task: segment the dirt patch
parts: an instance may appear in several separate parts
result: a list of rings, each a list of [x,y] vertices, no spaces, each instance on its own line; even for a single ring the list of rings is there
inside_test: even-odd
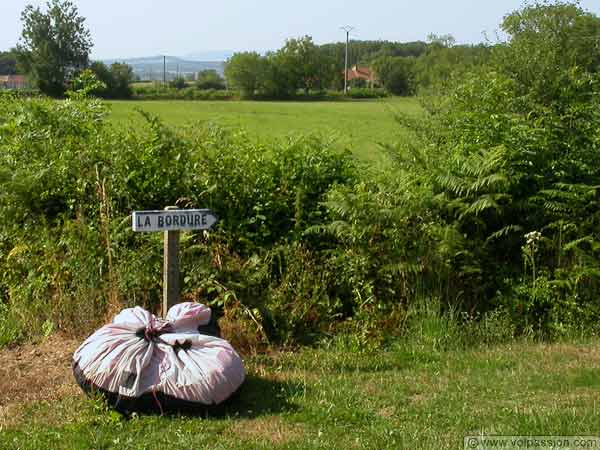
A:
[[[41,401],[58,400],[68,396],[78,395],[80,391],[74,380],[71,369],[72,354],[81,342],[59,335],[54,335],[39,343],[0,350],[0,424],[9,412],[29,403]]]
[[[248,441],[261,441],[268,440],[271,444],[282,445],[294,441],[301,440],[305,435],[305,429],[299,424],[292,424],[284,422],[280,417],[266,417],[256,419],[239,421],[233,424],[230,432],[240,439]]]

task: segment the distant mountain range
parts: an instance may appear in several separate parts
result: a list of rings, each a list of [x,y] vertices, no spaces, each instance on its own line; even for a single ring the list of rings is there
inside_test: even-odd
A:
[[[105,59],[101,61],[109,66],[116,62],[128,64],[133,70],[136,75],[142,80],[162,80],[163,76],[163,71],[166,66],[166,71],[167,79],[172,79],[179,75],[184,76],[193,74],[205,70],[215,70],[222,75],[224,70],[224,62],[233,52],[216,51],[214,52],[201,52],[190,54],[185,57],[180,57],[168,56],[163,59],[161,55],[146,57],[141,57],[114,59]]]
[[[182,57],[187,60],[198,61],[225,61],[231,57],[235,52],[228,50],[218,50],[214,51],[203,51],[188,53]]]

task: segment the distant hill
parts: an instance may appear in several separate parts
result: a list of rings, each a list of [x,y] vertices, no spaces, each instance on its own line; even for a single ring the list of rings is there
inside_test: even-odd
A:
[[[186,60],[199,61],[225,61],[231,57],[235,52],[230,50],[216,50],[214,51],[204,51],[194,52],[187,54],[183,56]]]
[[[184,76],[193,74],[205,70],[215,70],[222,75],[224,70],[224,60],[205,61],[186,59],[178,57],[168,56],[166,59],[166,67],[167,79],[174,79],[178,74]],[[142,80],[162,80],[163,76],[163,56],[158,56],[142,57],[115,59],[106,59],[101,61],[110,66],[113,62],[125,63],[132,67],[135,74]]]

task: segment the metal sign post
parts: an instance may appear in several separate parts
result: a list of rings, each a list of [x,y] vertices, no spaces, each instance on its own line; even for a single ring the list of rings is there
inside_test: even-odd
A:
[[[164,232],[164,238],[163,295],[162,314],[164,318],[169,308],[178,302],[180,285],[179,266],[179,239],[180,231],[205,230],[210,229],[217,221],[216,216],[209,210],[183,210],[176,207],[168,207],[163,211],[140,211],[132,213],[132,227],[134,232]]]

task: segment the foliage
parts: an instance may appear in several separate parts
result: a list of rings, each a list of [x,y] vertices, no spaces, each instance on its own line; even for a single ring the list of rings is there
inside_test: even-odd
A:
[[[228,100],[236,99],[236,93],[226,90],[202,90],[192,86],[181,89],[177,89],[163,86],[162,83],[147,83],[134,85],[132,88],[132,98],[140,100]]]
[[[228,76],[229,86],[238,91],[243,98],[289,99],[298,97],[301,89],[307,97],[313,92],[320,92],[328,89],[341,90],[344,82],[345,43],[316,46],[309,35],[295,39],[288,39],[282,48],[264,55],[242,53],[234,55]],[[445,86],[452,78],[484,64],[489,59],[490,47],[484,45],[470,46],[455,46],[452,36],[438,36],[432,35],[428,44],[423,42],[407,43],[395,43],[384,41],[351,41],[349,47],[349,65],[361,64],[374,70],[383,86],[393,95],[410,95],[422,88],[437,88]],[[351,80],[351,87],[367,88],[364,79]]]
[[[402,43],[398,42],[382,41],[372,41],[350,40],[349,45],[349,53],[348,58],[350,67],[354,65],[369,66],[377,59],[391,57],[389,58],[406,57],[418,58],[427,51],[428,44],[422,41]],[[322,54],[334,63],[332,85],[331,87],[339,90],[343,90],[346,42],[339,42],[319,46]]]
[[[196,88],[203,90],[226,90],[225,80],[218,74],[216,70],[210,70],[205,70],[198,73],[196,84]]]
[[[554,103],[566,97],[560,92],[573,84],[571,71],[582,73],[597,73],[600,68],[600,54],[595,46],[600,39],[600,20],[597,16],[583,11],[576,3],[559,1],[534,3],[507,16],[502,23],[502,29],[511,36],[510,45],[501,47],[496,53],[495,62],[499,69],[517,82],[519,93],[535,95],[538,101]]]
[[[0,136],[1,160],[0,229],[0,292],[11,317],[17,317],[14,326],[18,337],[39,333],[48,322],[58,329],[73,331],[90,328],[109,311],[138,303],[151,308],[158,306],[161,256],[160,236],[135,236],[129,229],[129,213],[134,209],[156,209],[172,204],[209,207],[222,219],[211,237],[194,233],[182,242],[182,251],[190,257],[184,261],[183,278],[187,279],[185,295],[203,292],[204,280],[212,278],[234,288],[243,305],[259,309],[265,321],[282,323],[281,334],[294,339],[300,336],[283,330],[305,319],[301,314],[290,316],[283,306],[286,296],[276,296],[281,274],[272,271],[273,248],[301,245],[303,230],[321,221],[326,210],[321,202],[332,185],[349,182],[355,175],[350,156],[340,154],[330,142],[305,137],[288,141],[272,149],[272,156],[242,133],[230,133],[212,127],[178,134],[147,114],[148,128],[130,134],[103,124],[105,109],[99,102],[79,97],[59,103],[41,99],[24,102],[12,97],[1,97]],[[312,330],[329,325],[328,315],[318,316],[309,325]],[[312,282],[298,292],[297,305],[302,305],[313,289]],[[315,298],[315,308],[321,308],[320,298]],[[222,261],[229,261],[228,268],[222,266]],[[332,315],[336,308],[324,311]]]
[[[294,93],[298,88],[302,88],[306,94],[312,89],[322,89],[329,85],[331,77],[331,61],[325,58],[318,48],[313,42],[311,36],[305,36],[301,38],[287,40],[285,44],[272,58],[273,62],[279,69],[290,73],[289,87]]]
[[[73,90],[66,91],[67,97],[74,98],[85,98],[95,93],[106,91],[106,86],[103,82],[99,80],[95,73],[90,69],[85,69],[74,79],[72,84]]]
[[[18,57],[25,71],[43,93],[53,96],[62,96],[65,91],[66,84],[72,79],[76,72],[87,66],[89,54],[92,44],[89,30],[85,27],[84,18],[80,17],[76,6],[68,0],[50,0],[47,4],[47,12],[28,4],[22,13],[21,17],[23,24],[22,37],[17,47]]]
[[[179,90],[184,89],[186,86],[186,82],[184,77],[179,76],[169,82],[169,87]]]
[[[413,58],[397,57],[388,57],[379,57],[374,61],[372,67],[383,86],[390,92],[395,95],[400,95],[404,96],[412,94],[414,90],[414,66],[415,62]]]
[[[252,97],[263,82],[265,78],[266,67],[265,60],[258,53],[252,52],[247,52],[243,53],[235,53],[227,62],[225,68],[225,74],[229,86],[238,90],[243,98],[248,98]]]
[[[110,68],[102,67],[104,63],[98,62],[92,64],[92,69],[99,75],[99,79],[106,84],[106,90],[101,94],[104,98],[121,99],[129,99],[132,95],[132,90],[131,85],[133,82],[135,77],[132,68],[126,64],[118,63],[113,63]],[[98,68],[95,71],[94,67]]]
[[[211,233],[186,233],[181,241],[184,297],[207,302],[227,318],[230,331],[246,335],[255,330],[255,339],[244,339],[253,349],[269,342],[312,343],[331,333],[340,336],[339,344],[356,350],[384,343],[387,335],[404,334],[419,349],[404,356],[434,360],[462,339],[461,326],[470,327],[473,341],[510,340],[516,335],[558,338],[579,330],[597,332],[600,244],[599,226],[600,146],[600,74],[583,47],[571,46],[600,21],[579,9],[557,3],[528,6],[504,20],[511,41],[493,49],[482,49],[488,65],[474,65],[459,77],[439,75],[446,85],[443,95],[423,98],[424,111],[422,115],[395,114],[403,133],[399,144],[383,146],[394,161],[387,167],[361,167],[331,140],[310,136],[260,143],[242,131],[201,125],[173,131],[154,116],[142,113],[146,125],[132,130],[106,124],[104,105],[79,95],[58,104],[42,98],[24,102],[12,96],[0,96],[0,293],[3,312],[12,320],[0,322],[0,340],[18,339],[50,329],[85,328],[115,308],[136,304],[156,308],[160,294],[161,236],[134,235],[129,229],[129,215],[133,209],[159,209],[172,204],[212,208],[221,220]],[[274,55],[237,54],[230,61],[226,76],[239,76],[237,87],[250,95],[262,94]],[[454,58],[464,49],[433,42],[435,52]],[[246,59],[261,69],[261,78],[243,71]],[[529,76],[534,70],[544,74],[543,79]],[[532,59],[521,56],[531,48]]]
[[[388,94],[385,90],[381,89],[363,88],[350,88],[346,96],[352,99],[373,99],[384,98],[388,96]]]
[[[494,50],[489,68],[467,76],[440,101],[431,103],[429,120],[417,125],[404,116],[399,121],[412,127],[419,144],[406,144],[396,158],[402,171],[416,163],[422,178],[441,202],[437,209],[442,220],[466,238],[459,248],[469,259],[469,272],[463,272],[465,292],[472,307],[481,310],[501,306],[507,309],[521,330],[552,336],[560,335],[575,324],[590,324],[598,313],[597,292],[599,279],[598,188],[600,184],[599,112],[598,93],[600,80],[596,65],[583,48],[570,45],[582,38],[581,31],[593,29],[600,21],[572,5],[558,3],[529,6],[508,16],[502,26],[512,36],[508,44]],[[536,236],[535,247],[531,237]]]
[[[338,97],[324,94],[326,89],[338,83],[343,74],[343,70],[338,72],[336,61],[329,54],[313,43],[311,36],[305,36],[297,39],[289,39],[282,48],[263,57],[257,54],[237,54],[232,57],[225,72],[230,86],[238,90],[242,98],[277,99],[306,99],[314,96],[325,99]],[[350,98],[378,98],[385,96],[379,91],[367,92],[364,86],[353,86],[359,88]],[[240,78],[245,78],[245,82]]]
[[[12,50],[4,52],[0,51],[0,75],[14,75],[20,72],[19,71],[17,65],[17,55],[15,50]]]
[[[426,53],[415,60],[413,68],[413,91],[423,91],[432,90],[436,92],[443,91],[466,74],[471,73],[486,65],[491,56],[492,47],[485,44],[471,45],[453,45],[450,35],[443,38],[437,38],[430,44]]]

